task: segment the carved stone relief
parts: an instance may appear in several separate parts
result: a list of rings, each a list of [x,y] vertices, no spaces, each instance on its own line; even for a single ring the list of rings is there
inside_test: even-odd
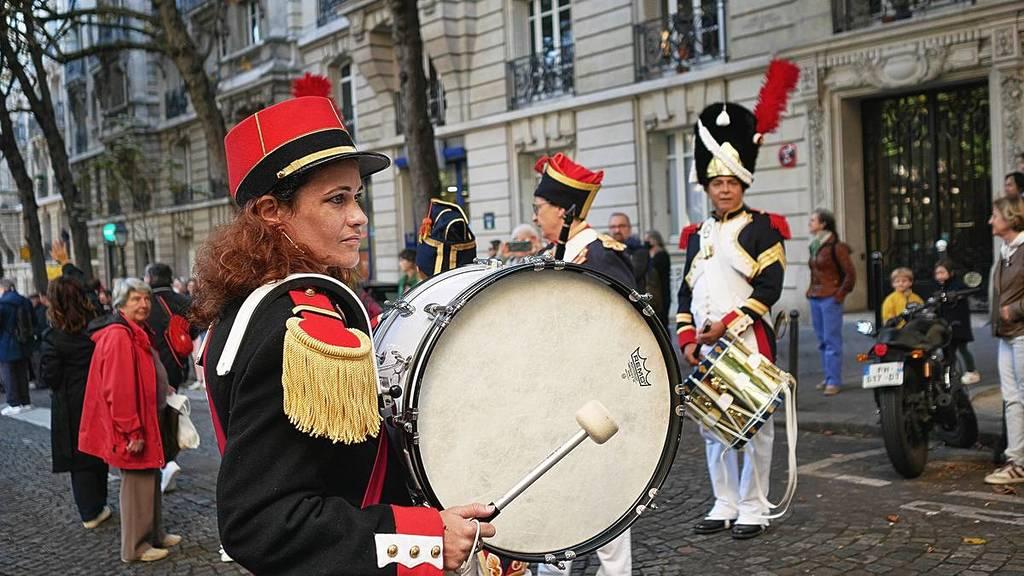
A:
[[[534,153],[560,149],[571,149],[575,143],[575,116],[573,111],[561,111],[538,116],[525,118],[513,124],[512,130],[514,143],[517,153]]]
[[[900,45],[871,49],[829,57],[824,82],[830,89],[842,89],[869,86],[886,89],[914,86],[931,81],[946,72],[973,67],[980,64],[980,39],[974,31],[966,31],[960,35],[925,39]]]
[[[1024,76],[1018,71],[1003,71],[1000,83],[1000,96],[1002,104],[1002,127],[1004,138],[1004,167],[1013,168],[1017,166],[1018,160],[1024,152],[1024,127],[1022,127],[1021,117],[1024,113],[1024,107],[1022,107],[1022,98],[1024,98]]]
[[[808,143],[811,153],[811,182],[813,207],[826,207],[826,195],[823,183],[825,162],[825,120],[823,108],[816,101],[807,105],[807,135]]]
[[[1019,42],[1016,26],[1004,26],[1006,27],[995,28],[992,33],[992,53],[993,61],[996,63],[1017,58],[1020,53],[1020,40]]]

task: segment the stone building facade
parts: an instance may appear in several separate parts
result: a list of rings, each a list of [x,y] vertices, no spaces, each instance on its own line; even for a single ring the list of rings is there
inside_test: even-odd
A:
[[[992,261],[992,245],[985,223],[992,198],[1001,194],[1003,175],[1018,166],[1024,153],[1024,58],[1019,3],[1012,0],[941,1],[797,0],[419,0],[430,116],[434,120],[443,191],[449,198],[465,204],[482,253],[492,239],[506,240],[516,224],[530,221],[534,164],[541,155],[564,151],[586,166],[605,171],[604,185],[591,211],[590,221],[601,230],[612,212],[628,213],[638,235],[654,229],[663,233],[679,275],[682,259],[677,245],[680,228],[707,215],[705,194],[690,178],[693,121],[704,105],[727,98],[753,107],[765,67],[773,56],[789,58],[801,66],[801,80],[778,131],[766,138],[748,204],[788,216],[793,229],[783,306],[804,308],[803,290],[808,281],[806,220],[811,209],[825,207],[836,211],[841,235],[853,248],[860,278],[867,277],[869,252],[882,251],[885,266],[911,265],[924,273],[935,259],[934,240],[946,238],[953,256],[979,267]],[[397,279],[397,253],[414,239],[421,215],[413,213],[398,100],[399,83],[387,3],[382,0],[249,0],[227,4],[227,34],[218,40],[208,62],[229,125],[258,108],[288,97],[289,81],[307,71],[327,75],[359,146],[396,157],[396,168],[376,175],[368,185],[372,228],[365,246],[370,280],[385,282]],[[208,231],[231,217],[233,209],[225,198],[209,191],[204,137],[172,64],[153,54],[129,52],[119,59],[126,88],[122,108],[104,109],[101,94],[110,84],[109,62],[86,62],[84,71],[64,69],[72,160],[92,189],[97,266],[109,276],[111,261],[100,240],[99,227],[111,220],[128,222],[127,273],[136,275],[151,257],[169,263],[184,276]],[[129,140],[142,152],[152,197],[143,207],[111,206],[109,148]],[[209,18],[218,2],[179,0],[189,19]],[[852,308],[867,306],[867,283],[862,281],[848,302]],[[51,238],[59,234],[59,204],[53,208]]]

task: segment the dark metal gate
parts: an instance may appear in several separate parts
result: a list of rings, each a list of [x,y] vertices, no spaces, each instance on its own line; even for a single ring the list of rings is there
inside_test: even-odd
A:
[[[889,292],[888,272],[899,265],[911,268],[915,275],[915,291],[924,297],[931,292],[932,269],[939,256],[935,246],[936,241],[942,239],[948,242],[947,254],[960,268],[979,271],[987,279],[992,260],[992,239],[987,221],[991,212],[992,196],[991,185],[989,111],[987,83],[980,83],[864,101],[862,107],[864,146],[864,177],[869,251],[882,251],[886,278],[869,278],[873,285],[883,285],[882,295]]]

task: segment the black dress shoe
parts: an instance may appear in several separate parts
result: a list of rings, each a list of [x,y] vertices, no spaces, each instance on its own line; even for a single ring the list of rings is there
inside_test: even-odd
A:
[[[731,534],[734,539],[742,540],[754,538],[762,534],[767,531],[767,526],[758,524],[754,525],[748,524],[737,524],[732,527]]]
[[[697,523],[694,528],[694,532],[697,534],[711,534],[727,530],[732,526],[732,520],[716,520],[705,518]]]

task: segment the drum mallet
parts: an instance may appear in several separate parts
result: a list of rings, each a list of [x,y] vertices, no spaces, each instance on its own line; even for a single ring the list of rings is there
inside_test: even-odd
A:
[[[581,429],[570,439],[560,446],[529,472],[503,496],[490,504],[494,508],[494,512],[488,517],[482,520],[488,522],[494,519],[504,508],[573,450],[589,437],[597,444],[603,444],[618,432],[618,425],[612,418],[605,406],[599,401],[591,400],[578,410],[574,416]]]

